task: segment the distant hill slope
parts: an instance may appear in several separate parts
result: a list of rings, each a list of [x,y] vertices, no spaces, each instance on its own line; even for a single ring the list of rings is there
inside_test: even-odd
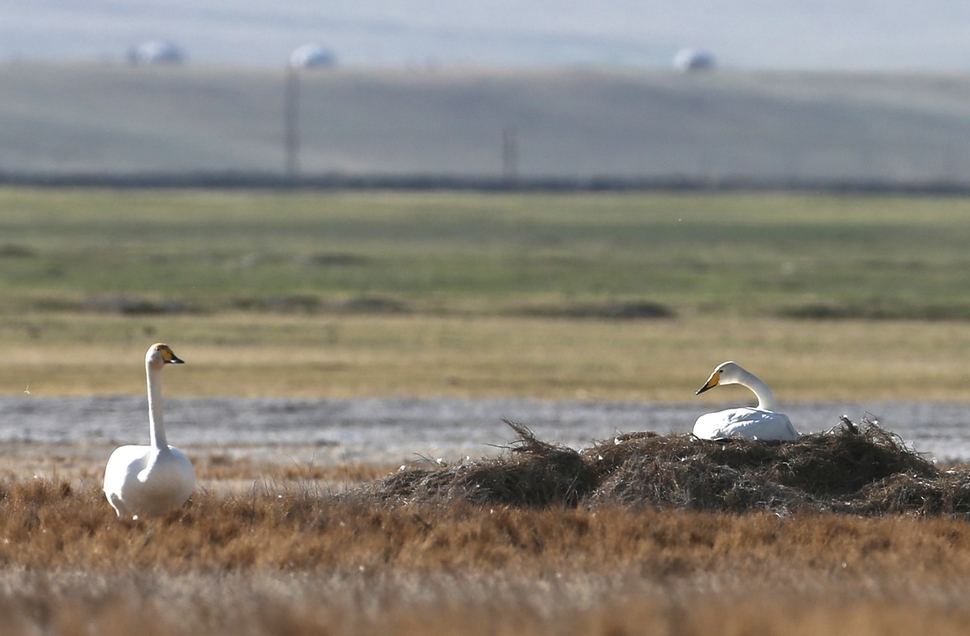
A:
[[[920,182],[929,180],[970,181],[970,75],[865,75],[722,71],[692,74],[666,72],[443,70],[341,70],[303,72],[301,86],[301,163],[304,173],[495,176],[502,172],[503,129],[515,127],[519,174],[525,177],[651,177],[878,180]],[[283,70],[212,67],[135,68],[118,65],[45,65],[15,63],[0,65],[0,171],[10,173],[106,173],[216,171],[283,171]]]

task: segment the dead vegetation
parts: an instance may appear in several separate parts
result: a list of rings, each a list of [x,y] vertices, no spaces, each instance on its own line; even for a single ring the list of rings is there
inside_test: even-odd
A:
[[[827,432],[803,436],[797,443],[736,440],[702,441],[688,434],[662,436],[652,433],[635,433],[600,442],[581,452],[540,441],[524,426],[509,422],[519,438],[507,456],[440,468],[406,470],[364,487],[363,491],[379,500],[444,504],[458,500],[480,505],[504,505],[524,507],[571,506],[598,507],[613,506],[739,513],[763,510],[785,515],[797,512],[830,512],[869,515],[896,513],[970,515],[970,471],[939,469],[904,444],[900,438],[865,420],[860,427],[844,418],[842,424]]]
[[[410,468],[336,495],[316,477],[363,478],[364,472],[305,474],[228,493],[201,489],[183,509],[156,520],[117,520],[94,482],[57,479],[9,479],[0,484],[0,610],[3,634],[204,634],[208,633],[269,634],[587,634],[591,636],[645,633],[691,636],[708,633],[962,634],[969,614],[963,601],[970,592],[970,537],[966,468],[941,471],[872,423],[857,427],[847,422],[826,434],[807,436],[797,443],[703,442],[686,436],[622,435],[579,452],[545,443],[517,424],[517,441],[505,456],[432,469]],[[203,470],[237,475],[253,468],[215,455]]]
[[[165,572],[175,575],[222,572],[331,573],[378,575],[398,570],[421,575],[487,573],[542,578],[558,573],[644,577],[656,580],[729,572],[742,577],[785,579],[793,572],[838,572],[845,577],[887,575],[904,566],[962,578],[970,569],[970,525],[960,519],[890,515],[874,518],[842,515],[798,513],[785,517],[767,512],[735,514],[605,506],[595,508],[482,506],[456,500],[449,505],[381,503],[367,497],[330,494],[302,486],[254,486],[251,491],[227,495],[200,492],[181,510],[159,519],[117,520],[96,486],[77,487],[63,481],[31,480],[6,484],[0,491],[0,571],[74,571],[116,573]]]
[[[256,459],[243,453],[239,454],[211,449],[188,449],[197,479],[205,486],[236,488],[256,482],[265,483],[316,482],[321,486],[344,489],[378,479],[398,468],[400,464],[389,465],[356,462],[328,463],[298,460],[286,455],[284,460]],[[16,442],[0,443],[0,454],[4,459],[0,469],[0,483],[17,481],[27,476],[58,481],[63,480],[76,484],[81,483],[97,484],[102,481],[106,460],[115,446],[110,445],[75,448],[68,446],[53,447],[43,444],[28,445]]]
[[[598,508],[480,506],[458,501],[449,505],[393,504],[331,496],[303,488],[254,488],[252,492],[228,496],[198,493],[186,508],[159,520],[117,521],[95,487],[74,487],[62,481],[32,480],[7,484],[0,493],[0,609],[3,634],[206,634],[210,633],[265,634],[582,634],[591,636],[646,633],[690,636],[708,633],[958,634],[970,615],[961,601],[970,591],[970,525],[959,520],[892,515],[874,518],[829,514],[780,516],[759,511],[744,515],[602,506]]]
[[[206,481],[226,481],[235,480],[304,482],[305,481],[317,481],[329,484],[352,484],[356,485],[380,478],[393,470],[391,466],[362,463],[317,464],[292,461],[285,463],[256,460],[246,456],[236,457],[222,453],[200,453],[191,455],[197,478]]]
[[[1,633],[118,636],[136,634],[154,636],[220,634],[243,636],[325,634],[335,636],[470,636],[502,634],[578,636],[619,636],[623,635],[692,636],[726,634],[859,636],[929,634],[940,636],[965,634],[970,612],[958,599],[967,589],[950,589],[936,599],[925,593],[914,595],[892,586],[883,599],[859,590],[859,585],[835,583],[833,595],[805,589],[796,595],[758,584],[735,592],[715,592],[716,586],[731,587],[733,580],[696,581],[665,590],[649,583],[620,588],[580,576],[555,581],[445,576],[435,580],[398,573],[381,578],[360,576],[269,577],[256,580],[236,575],[110,577],[96,574],[72,574],[64,584],[52,585],[42,576],[20,573],[0,579],[5,588],[22,590],[12,597],[0,593]]]
[[[862,516],[885,518],[889,528],[898,516],[965,519],[970,511],[970,473],[964,469],[940,470],[906,447],[901,440],[870,422],[858,427],[847,420],[833,430],[791,443],[697,440],[687,435],[625,434],[579,451],[544,443],[523,426],[511,424],[519,439],[503,456],[441,467],[402,469],[382,479],[335,490],[317,479],[322,476],[352,481],[362,478],[361,469],[305,474],[301,478],[251,482],[251,487],[232,491],[200,490],[184,508],[160,520],[116,520],[95,482],[36,479],[0,483],[0,566],[38,568],[160,568],[173,572],[250,569],[355,571],[399,567],[427,573],[445,569],[513,568],[531,573],[561,568],[603,573],[632,568],[637,572],[697,572],[720,568],[756,545],[761,560],[807,551],[816,561],[833,547],[802,530],[827,526],[826,536],[858,523],[852,534],[873,536],[875,527],[851,520]],[[231,458],[212,457],[203,471],[239,475]],[[970,544],[970,529],[962,521],[947,541]],[[800,537],[801,546],[779,541],[778,537]],[[849,557],[839,548],[834,568]]]

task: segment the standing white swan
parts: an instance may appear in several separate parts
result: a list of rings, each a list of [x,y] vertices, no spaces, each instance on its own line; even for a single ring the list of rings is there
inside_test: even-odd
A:
[[[774,412],[776,405],[773,393],[764,382],[732,361],[718,365],[708,380],[696,393],[696,396],[718,385],[739,384],[750,389],[758,398],[757,408],[743,407],[705,414],[697,419],[693,428],[693,433],[697,438],[713,440],[735,437],[754,440],[771,440],[796,441],[800,436],[787,416],[783,414]]]
[[[191,495],[195,487],[195,476],[192,464],[182,452],[167,444],[163,423],[161,396],[161,372],[165,365],[171,363],[183,363],[166,344],[156,343],[149,348],[146,357],[150,435],[151,445],[126,445],[115,449],[111,455],[106,466],[104,480],[104,493],[119,517],[160,515],[182,506]]]

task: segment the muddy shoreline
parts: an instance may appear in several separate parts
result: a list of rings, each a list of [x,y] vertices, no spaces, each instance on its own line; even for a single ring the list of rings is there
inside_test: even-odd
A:
[[[542,439],[579,449],[619,433],[650,430],[663,434],[688,432],[697,416],[712,409],[730,406],[693,403],[670,403],[551,401],[520,399],[392,398],[348,400],[248,399],[236,398],[173,398],[165,400],[165,422],[171,444],[198,453],[222,453],[265,461],[284,460],[296,453],[301,461],[320,463],[389,463],[497,455],[514,437],[502,417],[526,424]],[[26,396],[0,396],[0,441],[5,453],[45,453],[44,447],[55,447],[63,451],[100,453],[106,448],[128,443],[147,443],[147,407],[145,398],[124,396],[92,396],[73,399]],[[831,403],[785,403],[784,410],[802,433],[823,431],[836,426],[842,413],[857,421],[867,415],[903,438],[908,445],[938,461],[970,461],[970,405],[959,403],[907,402]]]

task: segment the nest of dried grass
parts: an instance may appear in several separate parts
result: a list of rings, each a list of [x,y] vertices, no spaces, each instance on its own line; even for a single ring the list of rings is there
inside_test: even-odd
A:
[[[804,436],[797,442],[772,442],[735,439],[720,441],[701,440],[687,434],[662,436],[655,433],[634,433],[599,442],[581,452],[541,441],[525,426],[507,421],[519,438],[502,457],[431,468],[408,468],[364,487],[356,493],[390,503],[444,504],[455,501],[536,508],[552,506],[617,506],[741,513],[760,509],[787,515],[795,511],[852,513],[870,516],[891,513],[970,515],[970,472],[963,470],[942,471],[903,443],[899,437],[864,419],[860,427],[843,417],[841,424],[828,432]]]

